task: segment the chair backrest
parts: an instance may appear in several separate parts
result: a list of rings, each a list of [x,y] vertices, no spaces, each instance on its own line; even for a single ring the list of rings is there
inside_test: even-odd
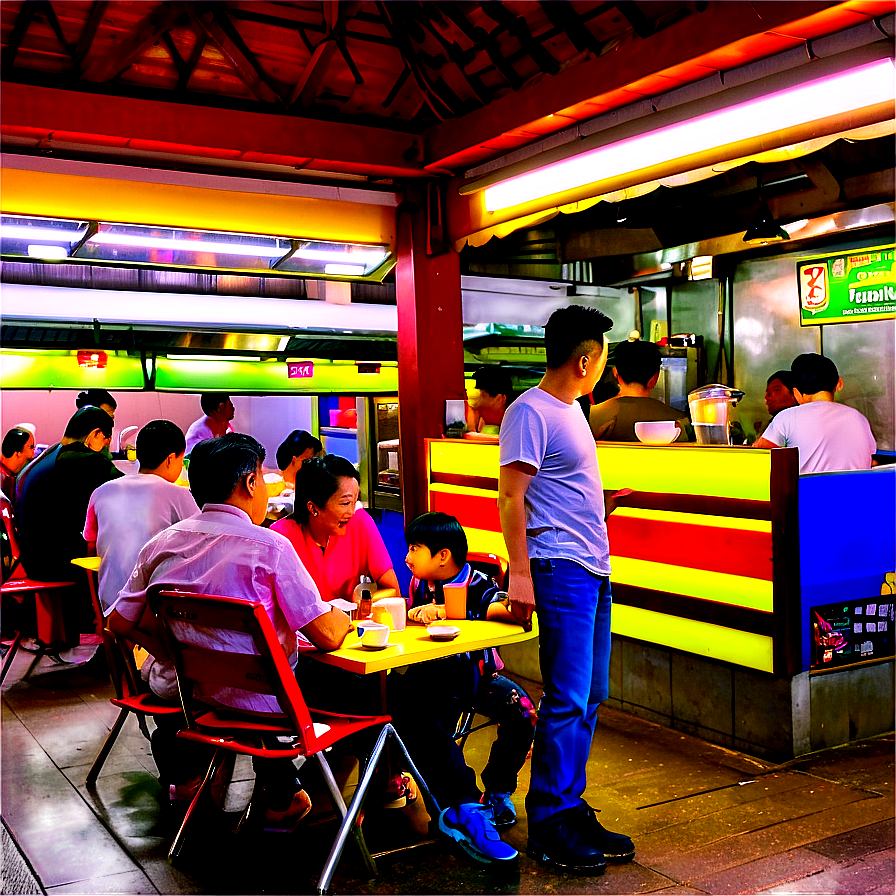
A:
[[[483,552],[468,552],[467,561],[473,568],[481,571],[493,577],[501,590],[505,590],[509,565],[506,559],[496,554]]]
[[[193,593],[158,586],[150,590],[149,603],[159,620],[176,668],[181,699],[185,709],[190,702],[196,685],[200,694],[227,687],[275,697],[306,748],[314,744],[315,736],[311,717],[293,672],[263,604],[237,598]],[[225,649],[200,646],[185,641],[178,633],[176,623],[202,627],[204,635],[219,633],[224,644],[235,635],[250,636],[256,653],[236,653]]]

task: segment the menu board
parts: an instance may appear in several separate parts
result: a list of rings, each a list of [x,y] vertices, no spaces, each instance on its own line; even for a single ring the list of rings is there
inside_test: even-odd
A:
[[[825,605],[810,608],[809,623],[812,633],[810,640],[812,647],[811,669],[837,667],[869,660],[894,656],[893,626],[894,616],[894,595],[890,593],[882,596]]]
[[[852,323],[896,317],[896,287],[894,283],[894,245],[874,247],[802,258],[797,263],[797,274],[800,304],[800,325],[807,326],[836,323]]]

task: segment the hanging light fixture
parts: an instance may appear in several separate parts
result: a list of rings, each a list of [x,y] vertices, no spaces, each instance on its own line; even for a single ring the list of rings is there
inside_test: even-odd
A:
[[[789,233],[777,224],[766,202],[762,199],[751,224],[744,234],[743,242],[752,245],[761,245],[771,242],[777,242],[791,239]]]

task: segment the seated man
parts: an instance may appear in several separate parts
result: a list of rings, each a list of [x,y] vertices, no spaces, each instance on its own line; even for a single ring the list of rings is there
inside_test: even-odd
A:
[[[33,433],[20,427],[14,427],[5,434],[2,443],[2,458],[0,458],[0,488],[9,500],[13,510],[15,505],[15,494],[16,476],[33,458],[35,445]]]
[[[768,377],[764,399],[770,417],[774,418],[780,411],[797,406],[797,402],[793,395],[793,379],[790,370],[778,370]],[[754,429],[757,437],[763,433],[768,426],[768,422],[754,421]]]
[[[200,441],[217,437],[233,431],[230,421],[235,417],[235,408],[228,394],[214,392],[201,394],[199,402],[204,415],[191,424],[186,433],[186,456],[190,459],[192,450]]]
[[[497,434],[507,408],[512,403],[514,396],[510,374],[499,366],[485,366],[476,370],[473,375],[475,389],[467,391],[467,427],[468,431]]]
[[[172,525],[151,539],[140,552],[136,566],[109,618],[109,627],[121,637],[139,642],[154,655],[147,675],[151,689],[160,697],[172,698],[172,668],[155,627],[155,618],[145,619],[147,592],[153,585],[165,584],[185,590],[260,601],[265,607],[292,666],[297,661],[297,630],[321,651],[338,649],[350,627],[349,617],[322,601],[314,584],[285,537],[262,527],[267,505],[267,492],[262,470],[265,449],[250,436],[233,433],[199,443],[193,450],[189,486],[202,513]],[[292,761],[285,759],[255,761],[256,774],[264,790],[267,829],[291,831],[310,809],[310,800],[297,779]],[[199,785],[200,766],[184,752],[172,729],[162,726],[153,733],[152,749],[161,777],[174,798],[189,798]],[[212,695],[219,705],[261,712],[281,711],[274,697],[230,689]],[[183,636],[203,645],[233,649],[202,632],[188,630]]]
[[[654,343],[642,341],[623,342],[616,346],[614,353],[614,373],[620,388],[617,396],[592,407],[589,414],[589,421],[595,440],[638,442],[633,424],[643,421],[677,421],[681,431],[677,441],[690,441],[690,424],[687,414],[649,396],[658,381],[661,365],[661,356],[658,348]]]
[[[133,569],[140,550],[156,534],[174,523],[199,513],[196,503],[188,489],[174,485],[183,467],[185,440],[182,430],[170,420],[153,420],[141,429],[136,439],[136,452],[140,472],[107,482],[94,491],[90,498],[83,535],[90,555],[99,554],[103,561],[99,571],[99,598],[105,615],[112,610]]]
[[[843,389],[843,382],[833,361],[829,358],[813,353],[804,353],[792,362],[793,393],[798,405],[781,411],[775,416],[762,436],[753,443],[754,448],[798,447],[799,451],[799,474],[810,473],[870,469],[873,464],[872,457],[876,451],[876,443],[867,420],[859,411],[845,405],[835,403],[835,393]]]

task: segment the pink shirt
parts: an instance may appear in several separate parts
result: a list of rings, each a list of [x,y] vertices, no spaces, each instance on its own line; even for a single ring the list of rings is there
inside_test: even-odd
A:
[[[245,511],[227,504],[206,504],[197,516],[174,524],[151,539],[140,552],[134,570],[122,591],[115,609],[129,622],[139,621],[146,603],[147,590],[154,584],[167,584],[187,591],[241,598],[262,603],[272,621],[279,640],[291,662],[295,665],[297,645],[296,632],[331,609],[321,600],[315,585],[284,537],[252,523]],[[249,635],[232,635],[233,640],[225,640],[184,623],[177,623],[179,636],[190,642],[240,653],[253,653],[254,649]],[[280,712],[275,697],[229,688],[205,695],[224,705],[264,712]]]
[[[286,536],[294,547],[300,560],[315,582],[323,599],[329,601],[338,598],[349,599],[360,575],[368,575],[376,582],[393,567],[391,559],[373,520],[365,510],[359,509],[354,514],[346,526],[342,535],[329,537],[325,551],[315,543],[307,527],[291,519],[283,519],[273,524],[270,529]]]

